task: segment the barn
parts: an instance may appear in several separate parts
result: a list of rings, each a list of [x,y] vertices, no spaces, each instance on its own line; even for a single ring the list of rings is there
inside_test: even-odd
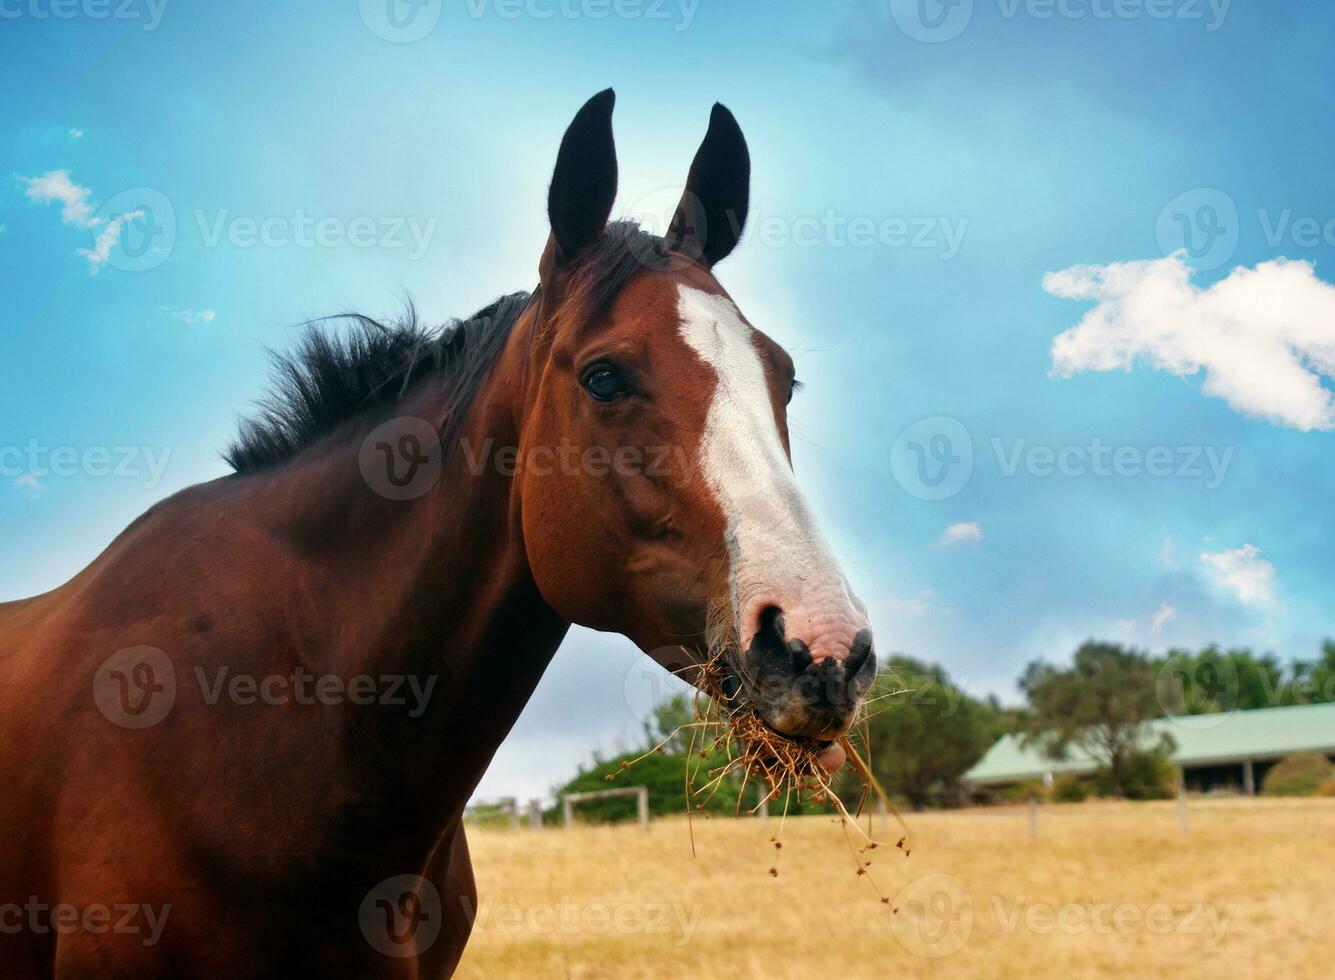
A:
[[[1269,768],[1278,760],[1297,751],[1317,751],[1335,757],[1335,704],[1312,704],[1157,719],[1147,724],[1147,743],[1155,743],[1163,732],[1169,734],[1176,745],[1170,757],[1181,771],[1188,791],[1255,793]],[[999,789],[1033,779],[1051,780],[1058,775],[1094,773],[1099,764],[1072,745],[1067,759],[1048,759],[1040,744],[1023,745],[1023,735],[1003,735],[962,778],[975,788]]]

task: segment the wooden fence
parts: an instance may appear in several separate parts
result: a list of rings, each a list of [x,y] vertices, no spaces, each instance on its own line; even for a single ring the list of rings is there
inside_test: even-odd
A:
[[[574,804],[587,801],[614,797],[635,796],[637,800],[637,814],[640,825],[647,828],[649,824],[648,791],[646,786],[633,786],[586,792],[564,794],[562,798],[563,820],[564,826],[569,827],[574,823]]]

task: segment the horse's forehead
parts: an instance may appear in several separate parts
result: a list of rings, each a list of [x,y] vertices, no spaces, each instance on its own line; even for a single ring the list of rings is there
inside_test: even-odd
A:
[[[678,286],[679,336],[701,361],[707,364],[717,379],[719,395],[730,402],[743,398],[768,410],[771,402],[769,374],[765,363],[773,357],[768,339],[751,325],[726,293],[704,291],[684,283]]]
[[[657,351],[672,351],[691,361],[701,360],[700,348],[689,341],[689,332],[681,328],[686,321],[711,316],[718,320],[717,329],[725,330],[733,341],[750,349],[758,360],[774,344],[762,332],[754,328],[726,292],[711,275],[694,268],[670,273],[648,274],[634,278],[618,299],[625,320]]]

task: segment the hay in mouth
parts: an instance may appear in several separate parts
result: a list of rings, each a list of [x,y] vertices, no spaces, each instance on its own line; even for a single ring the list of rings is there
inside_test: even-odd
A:
[[[795,791],[809,796],[813,802],[824,802],[827,797],[835,797],[828,783],[834,774],[825,772],[818,760],[830,743],[813,739],[787,736],[772,729],[753,706],[744,702],[741,682],[735,676],[729,660],[731,646],[714,649],[709,660],[699,667],[696,676],[696,720],[704,725],[706,731],[714,728],[714,747],[727,753],[728,763],[718,771],[710,770],[712,782],[720,784],[731,773],[741,771],[745,781],[755,777],[766,787],[765,800],[775,800],[782,793]]]
[[[737,793],[737,811],[740,815],[746,788],[753,778],[760,786],[759,802],[747,812],[754,813],[766,802],[784,800],[778,833],[770,839],[776,854],[768,874],[777,877],[783,825],[793,800],[834,805],[858,876],[867,878],[883,904],[891,904],[871,875],[868,853],[884,844],[872,837],[871,817],[865,806],[874,795],[898,824],[901,832],[895,846],[907,857],[911,852],[908,829],[855,743],[868,750],[866,727],[856,735],[864,705],[847,733],[831,741],[783,735],[770,727],[743,694],[745,687],[735,668],[738,645],[729,605],[723,614],[711,609],[707,659],[683,670],[696,688],[694,721],[679,727],[640,759],[659,751],[685,730],[691,734],[684,786],[688,820],[696,813],[704,814],[706,804],[739,772],[742,776]],[[836,773],[826,771],[819,760],[832,744],[838,744],[862,790],[857,803],[850,812],[832,786]],[[721,757],[726,761],[702,772],[704,761]],[[622,771],[633,767],[639,759],[622,762]],[[690,823],[691,848],[695,855],[694,824]],[[859,820],[866,813],[866,830]]]
[[[710,774],[712,781],[721,784],[728,774],[739,771],[743,774],[743,790],[748,779],[756,778],[766,790],[763,800],[774,800],[795,792],[800,800],[804,795],[812,802],[834,802],[846,818],[850,817],[830,785],[835,773],[827,772],[818,760],[831,745],[831,741],[786,735],[773,729],[747,700],[740,668],[740,646],[730,603],[713,603],[707,626],[708,656],[691,677],[697,692],[695,703],[696,721],[706,733],[713,731],[713,747],[724,751],[729,762]],[[838,738],[849,760],[860,759],[849,737]],[[875,782],[868,769],[863,779],[863,803]],[[711,787],[708,783],[698,793]]]

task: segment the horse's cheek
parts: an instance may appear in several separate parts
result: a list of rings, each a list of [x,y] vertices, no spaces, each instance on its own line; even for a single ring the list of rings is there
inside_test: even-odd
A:
[[[610,621],[609,582],[616,581],[614,559],[605,546],[604,520],[607,514],[599,515],[578,481],[550,476],[526,479],[523,506],[523,527],[525,548],[534,579],[544,599],[563,619],[598,629],[614,628],[616,624]]]

